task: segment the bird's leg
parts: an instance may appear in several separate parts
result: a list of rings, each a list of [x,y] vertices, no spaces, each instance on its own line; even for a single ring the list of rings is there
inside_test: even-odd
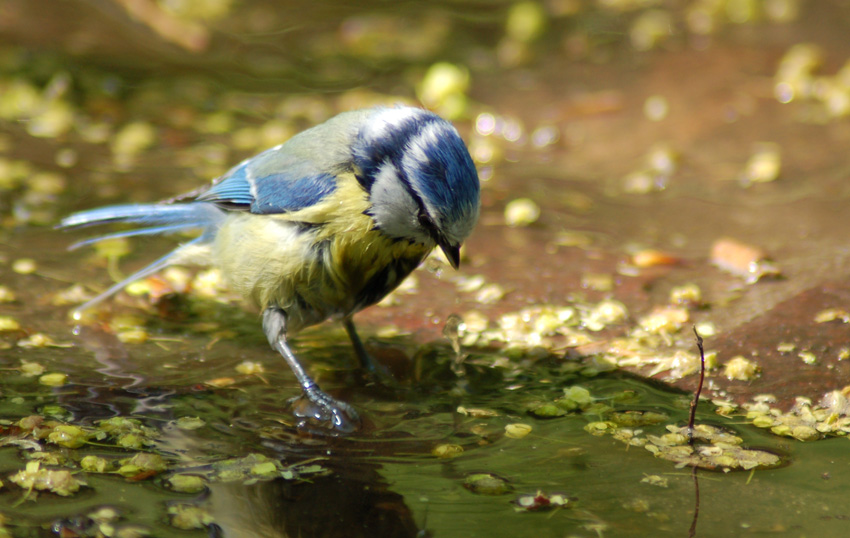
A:
[[[395,384],[395,380],[391,373],[382,365],[376,361],[366,349],[358,334],[350,316],[342,321],[344,327],[350,339],[360,364],[367,375],[375,380],[391,386]]]
[[[303,391],[303,397],[307,400],[308,406],[296,406],[294,412],[299,418],[312,419],[317,422],[326,424],[330,423],[334,429],[344,432],[350,432],[356,430],[360,424],[359,416],[352,406],[344,402],[336,400],[321,390],[316,383],[306,372],[293,353],[288,343],[286,333],[286,313],[278,307],[268,307],[263,314],[263,329],[272,347],[280,353],[295,375]]]

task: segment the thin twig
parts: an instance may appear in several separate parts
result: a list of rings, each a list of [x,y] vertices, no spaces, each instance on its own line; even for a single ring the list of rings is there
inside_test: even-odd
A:
[[[695,490],[694,513],[691,525],[689,531],[689,538],[692,538],[696,536],[696,529],[699,515],[700,503],[700,499],[699,480],[697,474],[699,467],[695,465],[692,469],[692,477]]]
[[[705,377],[705,361],[703,340],[694,325],[693,330],[696,337],[696,341],[700,356],[700,373],[698,386],[690,406],[690,412],[688,424],[688,444],[693,447],[694,439],[695,416]],[[695,490],[694,509],[694,513],[691,525],[689,531],[689,538],[696,537],[696,529],[699,515],[700,503],[700,497],[698,472],[699,466],[695,464],[692,469],[692,477]]]
[[[705,375],[705,358],[704,353],[703,340],[694,325],[693,330],[696,337],[696,340],[700,356],[700,373],[698,386],[693,399],[690,405],[690,412],[688,424],[688,444],[692,446],[694,441],[694,431],[696,410],[703,386]]]

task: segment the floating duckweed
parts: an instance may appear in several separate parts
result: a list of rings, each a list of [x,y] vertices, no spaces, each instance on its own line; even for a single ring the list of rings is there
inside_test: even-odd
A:
[[[220,270],[216,269],[203,270],[198,272],[192,282],[191,287],[193,293],[202,297],[216,298],[222,294],[227,288]]]
[[[826,323],[838,320],[844,323],[850,323],[850,315],[846,310],[838,308],[832,308],[824,310],[817,313],[814,319],[815,323]]]
[[[558,246],[582,248],[589,248],[593,243],[593,239],[588,233],[572,230],[569,230],[558,232],[553,243]]]
[[[111,148],[114,155],[121,157],[132,157],[151,147],[156,141],[156,132],[154,128],[151,124],[143,122],[134,122],[126,125],[121,129],[112,137]]]
[[[546,403],[535,407],[530,410],[530,413],[541,418],[550,418],[562,416],[567,414],[567,410],[565,408],[554,403]]]
[[[506,294],[506,292],[502,286],[495,283],[484,285],[475,295],[476,302],[483,304],[493,304],[498,302],[503,299]]]
[[[63,175],[53,172],[38,172],[28,178],[28,184],[33,192],[49,195],[56,195],[62,193],[66,188],[66,179]]]
[[[622,507],[627,510],[638,513],[644,513],[649,511],[651,507],[650,503],[647,499],[639,498],[633,498],[623,503]]]
[[[752,422],[753,425],[760,428],[769,428],[774,426],[775,422],[773,418],[769,416],[765,415],[761,415],[754,418]]]
[[[584,426],[584,430],[589,433],[593,435],[604,435],[609,433],[616,428],[616,424],[612,422],[602,421],[594,421],[596,422],[591,422]]]
[[[507,18],[505,27],[508,38],[521,42],[530,42],[539,38],[545,30],[546,26],[546,14],[542,5],[536,2],[528,1],[522,1],[511,6]]]
[[[78,426],[63,424],[54,427],[47,438],[49,442],[69,448],[78,448],[86,443],[90,434]]]
[[[724,374],[729,380],[748,381],[754,379],[757,375],[759,371],[758,365],[754,362],[742,356],[736,356],[729,360],[724,367]]]
[[[642,329],[650,333],[656,334],[661,333],[672,333],[681,329],[682,325],[688,322],[690,318],[690,314],[686,308],[674,306],[667,306],[654,309],[649,315],[645,316],[639,320],[639,324]]]
[[[647,194],[656,190],[661,190],[664,184],[656,180],[660,179],[657,174],[650,170],[639,170],[628,173],[622,180],[622,185],[624,192],[631,194]]]
[[[796,344],[789,342],[783,342],[778,344],[776,350],[779,352],[784,354],[793,352],[796,348]]]
[[[586,273],[581,276],[581,281],[580,283],[581,287],[595,291],[604,292],[612,291],[614,287],[614,279],[612,275],[600,273]]]
[[[174,491],[185,493],[197,493],[203,491],[206,487],[206,481],[200,476],[181,474],[177,474],[168,478],[167,482]]]
[[[628,315],[627,307],[618,301],[612,300],[603,300],[592,308],[582,320],[582,324],[590,331],[599,331],[610,325],[618,323],[626,319]]]
[[[55,341],[49,336],[43,333],[34,333],[26,338],[20,340],[16,343],[19,347],[28,348],[59,347],[70,347],[72,344],[60,344]]]
[[[466,111],[466,93],[470,84],[469,72],[463,67],[445,62],[440,62],[431,66],[428,70],[417,88],[417,94],[424,105],[437,110],[448,119],[457,119]]]
[[[585,407],[593,402],[593,398],[589,390],[579,385],[575,385],[564,389],[563,390],[565,399],[575,402],[577,407]]]
[[[237,381],[231,377],[220,377],[218,378],[211,379],[204,381],[205,384],[213,387],[220,388],[226,387],[234,384]]]
[[[479,311],[471,311],[465,313],[463,316],[463,321],[458,328],[461,335],[468,334],[476,334],[485,331],[489,325],[489,318]]]
[[[149,333],[143,329],[138,328],[136,329],[130,329],[121,331],[116,334],[117,339],[123,343],[128,344],[141,344],[145,342],[149,339]]]
[[[59,466],[60,465],[68,466],[68,461],[64,453],[49,451],[36,451],[25,455],[28,459],[37,460],[43,465]]]
[[[611,420],[621,426],[629,428],[658,424],[668,420],[668,416],[662,413],[650,411],[639,411],[633,410],[631,411],[620,411],[612,413],[610,417]]]
[[[454,444],[442,444],[435,446],[432,450],[432,455],[433,455],[439,458],[451,458],[462,454],[464,450],[462,446]]]
[[[521,198],[510,201],[505,207],[504,216],[506,224],[511,227],[523,227],[528,226],[537,221],[541,213],[540,207],[532,200],[528,198]]]
[[[123,417],[114,417],[98,422],[98,428],[101,436],[107,435],[113,438],[119,447],[138,450],[145,446],[153,443],[153,439],[157,436],[156,430],[142,425],[140,421]]]
[[[474,275],[470,276],[460,276],[455,281],[459,291],[468,293],[477,291],[483,287],[486,283],[486,278],[482,275]]]
[[[93,455],[85,455],[80,462],[80,467],[85,471],[90,472],[103,473],[107,471],[110,466],[109,461],[101,457]]]
[[[266,476],[266,477],[277,474],[278,470],[276,462],[272,461],[264,461],[266,462],[261,462],[254,465],[250,468],[250,473],[253,475],[262,476]]]
[[[758,0],[726,0],[725,5],[726,15],[731,22],[738,24],[743,24],[757,20],[759,16],[761,2]]]
[[[70,471],[64,470],[50,470],[40,468],[40,462],[36,461],[31,461],[27,463],[26,469],[18,472],[10,477],[11,481],[20,487],[26,490],[39,490],[48,491],[63,496],[69,496],[78,491],[85,483],[74,477]]]
[[[527,424],[521,423],[513,423],[505,426],[505,433],[506,437],[514,439],[519,439],[523,438],[529,434],[532,430],[532,426]]]
[[[791,436],[801,441],[808,441],[818,439],[822,436],[820,434],[816,429],[809,426],[803,425],[799,425],[793,427],[790,432]]]
[[[702,302],[702,292],[699,286],[693,283],[689,283],[681,286],[677,286],[672,289],[670,293],[670,303],[674,305],[695,306],[699,306]]]
[[[668,479],[659,475],[646,475],[641,479],[641,483],[643,483],[654,486],[664,488],[668,488]]]
[[[8,120],[24,119],[36,113],[41,105],[42,99],[39,90],[29,82],[21,78],[13,78],[0,86],[0,118]]]
[[[745,186],[751,183],[771,182],[775,180],[779,177],[781,168],[781,158],[780,149],[777,144],[764,142],[757,145],[754,152],[746,163],[740,179]]]
[[[75,284],[74,285],[59,291],[51,298],[51,304],[55,306],[59,306],[74,305],[82,303],[94,297],[84,289],[83,285]]]
[[[26,123],[27,132],[34,137],[51,138],[59,137],[69,131],[73,124],[74,116],[74,111],[70,104],[65,101],[54,99],[45,102],[37,114],[30,117]]]
[[[20,330],[21,327],[18,321],[11,317],[7,316],[0,316],[0,332],[7,331],[15,331]]]
[[[784,424],[780,424],[771,428],[771,432],[777,435],[784,436],[791,436],[792,428],[789,426]]]
[[[821,65],[823,58],[823,52],[817,45],[805,43],[795,45],[789,49],[781,59],[777,71],[775,93],[781,102],[786,103],[798,98],[805,98],[811,96],[811,85],[812,73]]]
[[[479,408],[468,408],[464,406],[458,406],[456,409],[457,413],[465,416],[469,416],[477,418],[491,418],[495,417],[500,416],[499,412],[491,409]]]
[[[39,383],[46,386],[61,386],[65,384],[67,380],[67,375],[63,373],[48,373],[50,374],[45,374],[39,377]]]
[[[145,438],[135,433],[125,433],[118,436],[115,443],[120,447],[130,449],[141,449],[146,443]]]
[[[97,256],[107,259],[117,259],[126,255],[131,251],[130,242],[126,237],[119,237],[102,240],[94,244],[94,250]]]
[[[111,318],[109,321],[109,328],[115,332],[136,329],[145,325],[145,318],[141,316],[133,314],[121,314]]]
[[[22,360],[19,369],[23,375],[27,377],[40,376],[45,372],[46,368],[42,364],[33,362],[25,361]]]
[[[647,51],[652,49],[669,38],[672,34],[674,23],[672,19],[672,15],[666,10],[652,9],[643,12],[633,22],[629,33],[632,45],[637,51]]]
[[[121,461],[121,465],[116,472],[126,477],[135,477],[141,474],[154,474],[166,470],[166,464],[162,457],[157,454],[140,452],[131,458]]]
[[[227,134],[233,130],[234,120],[232,113],[230,111],[220,110],[207,115],[199,122],[197,126],[199,132],[209,134]]]
[[[10,303],[15,302],[17,298],[14,292],[8,287],[4,285],[0,285],[0,303]]]
[[[270,480],[280,478],[287,480],[299,479],[305,475],[328,474],[328,470],[320,465],[315,464],[309,465],[295,465],[285,468],[277,459],[271,459],[264,455],[254,453],[244,457],[231,459],[218,462],[213,465],[215,478],[220,481],[226,482],[243,481],[247,483],[252,483],[258,480]]]
[[[670,432],[661,436],[647,435],[647,439],[656,446],[676,446],[684,444],[687,440],[687,438],[684,434],[676,432]]]
[[[810,351],[801,351],[797,356],[806,364],[811,365],[817,363],[817,356]]]
[[[470,491],[477,494],[486,495],[500,495],[510,493],[513,489],[505,479],[489,473],[476,473],[467,476],[464,480],[463,486]]]
[[[175,421],[175,425],[180,429],[186,431],[190,431],[198,429],[206,425],[206,422],[202,419],[198,417],[180,417]]]
[[[24,275],[32,274],[36,272],[38,268],[35,260],[28,258],[23,258],[15,260],[12,264],[12,270],[16,273]]]
[[[168,512],[171,516],[171,525],[179,529],[184,530],[202,529],[210,525],[215,521],[212,515],[204,509],[197,506],[185,504],[175,504],[168,506]]]
[[[265,373],[264,367],[262,363],[255,361],[243,361],[234,368],[239,373],[245,375],[255,375]]]

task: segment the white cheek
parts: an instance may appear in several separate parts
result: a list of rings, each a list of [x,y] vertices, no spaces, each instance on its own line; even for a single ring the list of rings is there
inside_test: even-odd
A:
[[[420,241],[427,239],[417,228],[415,220],[418,208],[415,202],[402,184],[395,167],[388,163],[384,163],[379,169],[371,191],[372,212],[378,225],[383,232],[392,237],[412,239]]]

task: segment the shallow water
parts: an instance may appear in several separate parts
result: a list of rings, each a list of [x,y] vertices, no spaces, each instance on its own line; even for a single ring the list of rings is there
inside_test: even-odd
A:
[[[75,382],[53,390],[15,374],[5,377],[3,417],[41,415],[88,427],[113,416],[134,417],[153,429],[148,445],[138,450],[117,448],[113,438],[71,450],[45,442],[44,449],[75,462],[92,453],[112,462],[112,474],[78,473],[89,484],[68,499],[45,493],[25,501],[25,492],[8,484],[1,494],[13,536],[48,536],[47,527],[87,528],[78,535],[95,535],[85,515],[107,506],[116,511],[115,529],[139,526],[158,536],[190,535],[170,527],[167,509],[176,505],[200,506],[214,518],[220,536],[514,536],[531,532],[544,536],[644,536],[651,533],[685,536],[692,523],[696,500],[691,470],[654,457],[647,450],[586,432],[585,426],[608,415],[589,411],[545,419],[530,417],[527,408],[557,398],[564,388],[579,385],[616,411],[653,411],[664,415],[662,424],[643,426],[647,433],[663,434],[665,424],[684,424],[690,397],[619,373],[598,374],[574,364],[575,374],[561,362],[544,359],[530,364],[510,385],[499,368],[470,365],[462,384],[450,372],[448,348],[422,366],[422,378],[415,385],[409,381],[393,392],[363,386],[339,392],[360,409],[373,428],[344,438],[300,434],[288,420],[282,403],[298,391],[290,373],[274,367],[274,356],[262,357],[268,372],[255,376],[233,375],[234,356],[265,354],[262,341],[224,344],[202,362],[184,359],[199,342],[184,338],[167,352],[146,343],[132,363],[121,357],[101,358],[99,364],[112,364],[111,372],[96,374],[82,352],[50,353],[38,358],[49,370],[64,369]],[[848,525],[841,492],[849,474],[843,438],[805,444],[781,439],[755,427],[715,416],[708,406],[697,420],[723,426],[741,437],[747,447],[773,451],[784,459],[780,469],[699,473],[698,536],[736,536],[751,533],[799,536],[816,534],[839,535]],[[140,451],[162,454],[168,468],[149,477],[115,475],[117,462]],[[310,363],[340,365],[346,347],[340,339],[328,346],[324,334],[300,340]],[[228,460],[261,453],[296,474],[236,472]],[[505,480],[508,490],[502,495],[477,494],[464,487],[468,476],[488,472]],[[515,505],[521,495],[566,495],[568,506],[529,512]],[[12,475],[34,451],[9,445],[0,451],[0,470]],[[203,492],[174,493],[168,481],[175,474],[205,477]],[[529,424],[532,432],[518,440],[505,435],[506,424]],[[220,376],[234,376],[233,385],[214,389],[202,383]],[[433,450],[443,445],[462,447],[454,457],[434,457]],[[203,423],[196,429],[180,428],[178,417],[199,417]],[[459,407],[490,410],[494,416],[476,417],[457,412]],[[323,382],[334,391],[347,377],[344,369],[340,379]],[[473,353],[469,360],[475,365],[488,355]],[[664,486],[644,482],[648,476],[657,476]]]

